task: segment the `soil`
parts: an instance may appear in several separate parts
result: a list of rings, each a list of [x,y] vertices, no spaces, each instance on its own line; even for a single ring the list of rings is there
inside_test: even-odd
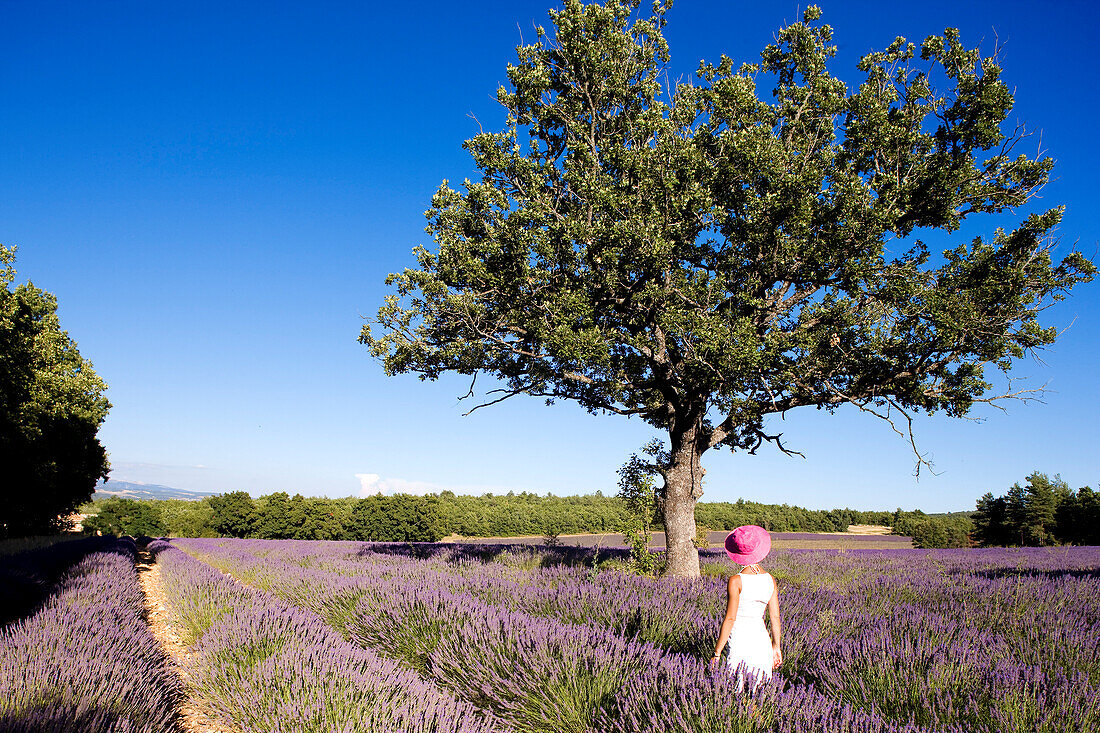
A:
[[[842,534],[880,535],[889,535],[892,531],[892,527],[879,525],[849,525],[847,532]]]
[[[161,588],[161,572],[150,552],[142,551],[139,555],[137,565],[138,575],[145,598],[146,618],[151,632],[167,654],[184,684],[184,694],[179,705],[178,730],[182,733],[242,733],[239,729],[218,719],[204,710],[202,705],[193,697],[190,684],[191,654],[180,638],[176,618],[170,609]]]

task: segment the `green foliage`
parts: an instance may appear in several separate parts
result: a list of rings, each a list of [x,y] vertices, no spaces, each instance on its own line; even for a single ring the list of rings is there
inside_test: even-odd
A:
[[[712,529],[708,526],[704,524],[697,524],[696,535],[693,541],[694,546],[698,549],[708,549],[711,545],[709,536]]]
[[[622,500],[631,516],[639,518],[648,526],[652,526],[657,520],[661,497],[654,478],[658,475],[657,462],[661,460],[662,445],[656,440],[649,443],[643,450],[652,460],[648,461],[634,454],[618,469],[619,481],[618,499]]]
[[[891,525],[892,513],[861,512],[849,509],[827,510],[813,510],[787,505],[772,505],[740,500],[733,503],[723,502],[700,503],[696,509],[696,520],[700,524],[719,529],[732,529],[742,525],[754,524],[775,532],[845,532],[849,524],[874,524]]]
[[[920,511],[904,512],[899,511],[895,513],[892,523],[894,534],[903,535],[911,537],[916,548],[947,548],[968,547],[972,545],[971,534],[974,530],[974,523],[970,517],[964,513],[951,515],[927,515]]]
[[[83,525],[85,532],[99,532],[103,534],[159,537],[165,534],[166,526],[159,508],[153,502],[143,502],[130,499],[112,497],[97,504],[97,514],[84,520]]]
[[[77,345],[59,325],[56,297],[26,282],[11,289],[15,279],[14,250],[0,246],[0,471],[8,491],[0,508],[0,537],[45,534],[67,528],[66,515],[91,498],[97,480],[107,477],[109,466],[106,453],[96,435],[111,405],[103,394],[107,387],[77,350]]]
[[[355,536],[348,533],[354,521],[352,515],[355,504],[355,499],[342,499],[306,498],[297,493],[290,501],[291,523],[296,526],[293,535],[294,539],[314,539],[327,540],[344,539]]]
[[[568,496],[542,496],[529,492],[512,493],[501,495],[463,496],[444,491],[438,496],[439,508],[444,520],[446,533],[469,537],[515,536],[544,536],[549,527],[561,534],[594,533],[617,533],[628,513],[623,504],[615,498],[592,495]]]
[[[261,498],[259,505],[259,516],[253,529],[256,536],[268,539],[286,539],[294,537],[295,530],[304,523],[305,517],[296,503],[294,512],[291,511],[291,497],[285,492],[277,492]]]
[[[251,536],[259,517],[258,511],[255,503],[249,494],[243,491],[234,491],[207,499],[213,512],[211,523],[212,528],[221,536],[242,538]]]
[[[650,535],[658,520],[657,516],[660,500],[654,477],[657,472],[653,464],[634,454],[618,469],[619,479],[619,490],[618,497],[626,507],[628,515],[621,528],[626,543],[631,549],[631,563],[634,571],[644,575],[656,575],[660,569],[660,557],[649,549]],[[660,453],[659,441],[652,441],[643,451],[653,459]]]
[[[213,510],[208,500],[201,501],[178,499],[150,501],[159,510],[165,525],[165,535],[172,537],[214,537],[219,536],[212,526]]]
[[[1014,101],[997,61],[965,47],[954,28],[915,44],[903,38],[859,60],[857,82],[848,84],[828,70],[837,48],[816,7],[778,33],[756,63],[702,62],[694,81],[666,85],[665,6],[657,2],[647,17],[636,0],[568,1],[531,45],[522,46],[497,97],[508,116],[504,130],[478,134],[464,144],[481,174],[456,191],[445,180],[432,199],[427,228],[436,248],[416,247],[417,266],[386,278],[393,292],[359,336],[389,373],[490,375],[503,383],[489,402],[523,394],[578,402],[591,411],[638,416],[669,435],[665,521],[675,533],[676,573],[698,574],[697,557],[686,551],[688,518],[701,491],[700,455],[714,447],[754,451],[765,441],[783,445],[764,428],[766,418],[801,406],[832,410],[847,403],[883,418],[920,412],[965,416],[975,403],[1004,399],[987,379],[992,368],[1008,374],[1016,360],[1055,341],[1056,328],[1039,325],[1038,314],[1096,272],[1091,262],[1075,251],[1056,264],[1051,254],[1062,207],[1030,213],[1015,228],[953,244],[937,258],[919,237],[922,231],[956,232],[972,215],[993,214],[1000,220],[1030,202],[1050,177],[1052,159],[1011,154],[1023,131],[1002,129]]]
[[[181,537],[233,536],[230,532],[263,539],[353,539],[399,537],[398,541],[434,540],[452,534],[468,537],[532,536],[545,538],[549,530],[558,534],[627,534],[627,545],[637,544],[639,558],[651,532],[663,530],[659,515],[650,510],[635,514],[621,498],[598,494],[562,497],[524,492],[502,495],[460,496],[450,492],[422,497],[396,496],[333,499],[274,493],[254,500],[238,491],[236,497],[212,497],[197,501],[179,499],[143,501],[159,512],[166,536]],[[742,524],[758,524],[780,532],[844,531],[849,523],[891,525],[896,517],[895,512],[871,512],[848,509],[820,510],[742,501],[698,504],[699,525],[726,531]],[[88,505],[89,513],[99,512],[103,499]],[[661,559],[657,555],[645,572],[652,573]],[[639,506],[653,506],[652,495]],[[423,513],[422,519],[413,519],[417,512]]]
[[[399,542],[437,542],[445,535],[444,526],[436,498],[404,495],[386,497],[380,495],[359,500],[351,511],[349,537],[356,540]]]
[[[1010,527],[1007,517],[1007,501],[1005,497],[994,497],[991,492],[987,492],[977,501],[976,510],[973,516],[974,528],[972,535],[975,542],[982,546],[1005,546],[1011,542]]]
[[[1056,512],[1056,533],[1062,541],[1079,545],[1100,545],[1100,495],[1087,486],[1085,486],[1065,497],[1058,506]]]
[[[631,569],[642,575],[659,575],[663,567],[661,554],[649,550],[650,531],[635,517],[623,524],[622,531],[624,539],[631,552]]]
[[[648,463],[634,455],[620,470],[620,495],[542,496],[527,492],[463,497],[450,492],[422,497],[401,495],[335,499],[310,498],[278,492],[254,500],[242,491],[197,501],[174,500],[139,502],[114,499],[94,502],[91,509],[100,515],[85,525],[106,532],[187,537],[240,536],[270,539],[346,539],[388,541],[437,541],[450,533],[470,537],[528,536],[557,538],[558,534],[598,534],[622,532],[632,551],[631,570],[649,575],[660,574],[665,556],[648,549],[650,533],[663,528],[656,510],[658,492]],[[744,524],[757,524],[775,532],[844,532],[850,524],[891,525],[895,534],[910,536],[918,547],[955,547],[1052,543],[1100,544],[1100,496],[1087,486],[1073,492],[1062,480],[1035,473],[1000,497],[988,493],[978,501],[975,513],[929,514],[919,511],[809,510],[801,507],[741,501],[698,504],[696,515],[701,529],[728,530]],[[116,519],[101,527],[108,518],[123,515],[156,517],[158,525],[125,524]]]
[[[1087,486],[1074,491],[1058,476],[1051,478],[1039,471],[1027,476],[1027,485],[1014,484],[1004,496],[996,497],[989,491],[978,500],[974,517],[974,540],[983,546],[1045,546],[1063,543],[1089,545],[1100,544],[1100,503],[1095,492]]]

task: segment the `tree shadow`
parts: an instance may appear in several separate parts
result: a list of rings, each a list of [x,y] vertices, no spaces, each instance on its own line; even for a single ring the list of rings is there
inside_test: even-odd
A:
[[[1052,569],[1028,568],[995,568],[973,571],[958,571],[992,579],[996,579],[1012,577],[1021,578],[1036,578],[1054,580],[1067,579],[1095,580],[1100,579],[1100,568]]]
[[[484,564],[507,561],[511,564],[535,566],[545,568],[550,567],[591,565],[600,560],[613,559],[624,560],[629,557],[629,551],[622,548],[605,548],[570,546],[542,546],[514,543],[365,543],[355,554],[361,558],[382,555],[387,555],[422,560],[436,560],[450,564],[477,563]]]
[[[15,553],[0,559],[0,627],[6,626],[33,615],[43,604],[59,590],[59,583],[67,573],[89,554],[115,550],[121,542],[113,536],[67,540],[43,547]]]

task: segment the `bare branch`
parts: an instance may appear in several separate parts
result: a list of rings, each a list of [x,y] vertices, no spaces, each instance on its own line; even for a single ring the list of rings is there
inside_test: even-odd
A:
[[[757,450],[765,441],[775,444],[777,448],[787,456],[798,456],[805,459],[806,457],[803,453],[788,448],[781,442],[782,433],[770,435],[761,430],[754,430],[757,443],[748,450],[749,455],[755,455]]]

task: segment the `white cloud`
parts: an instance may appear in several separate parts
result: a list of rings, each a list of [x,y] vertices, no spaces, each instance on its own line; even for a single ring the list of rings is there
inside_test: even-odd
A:
[[[354,476],[360,481],[361,486],[360,495],[364,496],[375,493],[379,490],[377,486],[380,480],[380,475],[371,473],[361,473]]]

